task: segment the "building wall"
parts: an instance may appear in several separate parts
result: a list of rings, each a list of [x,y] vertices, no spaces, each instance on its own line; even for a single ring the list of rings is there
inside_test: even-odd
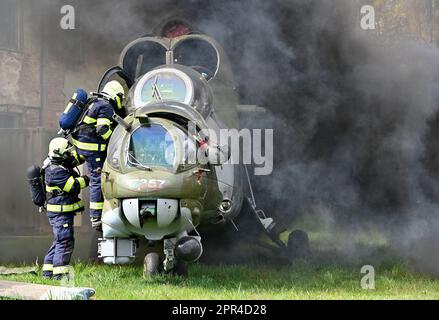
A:
[[[11,113],[21,119],[14,125],[17,126],[38,126],[40,107],[40,63],[38,42],[32,41],[29,32],[31,25],[28,24],[31,6],[27,6],[25,1],[18,1],[6,0],[0,4],[2,11],[0,14],[1,18],[4,19],[6,15],[16,16],[16,19],[8,18],[7,22],[15,26],[3,25],[3,32],[10,33],[16,28],[16,40],[0,44],[0,88],[0,114]],[[33,17],[31,20],[34,27],[40,24],[39,17]],[[14,126],[12,122],[6,125]]]
[[[59,25],[61,17],[60,11],[63,1],[53,0],[47,5],[48,0],[35,1],[29,0],[4,0],[19,3],[18,8],[19,21],[17,25],[18,31],[18,46],[0,47],[0,112],[0,116],[6,120],[0,122],[0,126],[15,127],[42,127],[55,130],[58,126],[58,118],[64,109],[66,102],[76,88],[81,87],[89,91],[96,90],[97,82],[107,67],[99,56],[100,52],[96,46],[86,45],[85,41],[81,36],[81,30],[62,30]],[[16,116],[21,120],[12,122],[6,118],[6,113]],[[115,65],[117,62],[117,54],[113,53]],[[5,14],[0,12],[0,19]]]
[[[361,6],[366,5],[372,5],[376,11],[376,33],[380,36],[385,38],[389,42],[399,41],[403,39],[421,40],[427,43],[439,43],[439,0],[373,0],[356,0],[358,7],[358,11]]]

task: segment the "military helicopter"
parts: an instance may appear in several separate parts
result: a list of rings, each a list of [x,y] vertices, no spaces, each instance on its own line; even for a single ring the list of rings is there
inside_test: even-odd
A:
[[[163,271],[168,273],[187,274],[186,263],[197,261],[203,253],[202,238],[197,227],[204,224],[216,225],[230,223],[241,213],[244,204],[248,204],[257,224],[281,250],[288,254],[300,247],[307,247],[308,237],[302,232],[291,232],[287,246],[279,239],[279,231],[273,219],[257,208],[251,186],[248,169],[245,165],[230,163],[230,154],[212,138],[203,134],[207,129],[219,133],[221,129],[239,128],[238,112],[261,109],[257,107],[240,106],[229,61],[221,46],[212,37],[194,31],[184,22],[174,20],[162,34],[144,36],[128,44],[121,53],[119,65],[108,70],[101,79],[99,90],[110,80],[118,79],[127,89],[126,107],[128,116],[123,119],[114,115],[117,125],[109,142],[106,161],[102,171],[102,188],[105,199],[102,218],[103,226],[103,235],[98,244],[99,257],[107,264],[129,264],[135,259],[139,239],[144,237],[151,243],[163,244],[163,254],[149,251],[144,260],[144,276],[150,276]],[[202,163],[184,161],[201,148],[209,161]]]

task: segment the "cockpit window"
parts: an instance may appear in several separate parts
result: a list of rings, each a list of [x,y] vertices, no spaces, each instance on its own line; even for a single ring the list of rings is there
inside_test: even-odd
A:
[[[162,73],[158,74],[146,81],[142,89],[141,96],[142,102],[147,103],[165,100],[171,100],[179,102],[184,102],[186,98],[187,93],[187,89],[184,81],[180,78],[174,74],[170,73]]]
[[[160,125],[153,124],[147,127],[141,127],[134,131],[131,137],[128,158],[128,165],[136,167],[153,167],[157,166],[164,167],[173,167],[176,155],[176,151],[173,139],[168,133],[168,131]]]
[[[134,92],[134,104],[136,108],[144,106],[148,104],[163,101],[174,101],[186,104],[190,104],[193,97],[193,85],[191,80],[184,72],[171,68],[164,68],[151,71],[142,78],[139,81]]]
[[[132,79],[136,79],[144,74],[145,74],[158,66],[166,64],[166,49],[160,44],[156,42],[152,41],[144,41],[136,44],[129,49],[126,53],[124,57],[122,65],[124,70],[130,75]]]
[[[214,76],[218,67],[218,57],[216,49],[207,41],[200,39],[187,39],[178,44],[174,51],[174,61],[175,63],[191,67],[201,73],[208,80]]]

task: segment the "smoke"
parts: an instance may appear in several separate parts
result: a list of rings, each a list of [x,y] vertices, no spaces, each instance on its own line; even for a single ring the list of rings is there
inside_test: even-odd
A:
[[[439,153],[439,140],[437,108],[439,100],[439,52],[437,48],[406,37],[391,39],[372,31],[359,29],[359,7],[355,1],[342,0],[334,1],[313,0],[269,1],[256,0],[226,1],[201,0],[185,1],[111,1],[77,1],[80,32],[86,47],[94,47],[95,59],[115,64],[118,54],[128,42],[150,31],[156,25],[170,16],[180,16],[192,22],[196,28],[212,36],[222,44],[231,60],[242,101],[247,104],[257,104],[268,109],[270,114],[248,121],[249,126],[275,129],[275,163],[273,176],[253,178],[259,206],[287,227],[304,217],[319,230],[352,234],[362,230],[374,230],[386,236],[396,251],[431,270],[430,258],[436,255],[437,232],[439,191],[438,187],[439,167],[436,163]],[[57,42],[48,40],[48,50],[56,53]],[[67,60],[58,53],[51,58]],[[344,251],[350,256],[355,248]]]
[[[359,6],[351,1],[250,1],[230,2],[213,5],[213,14],[200,21],[201,29],[215,37],[225,46],[233,61],[243,100],[264,106],[271,111],[271,116],[252,125],[265,127],[269,122],[275,126],[275,168],[273,176],[254,178],[260,205],[284,224],[294,222],[297,217],[306,216],[308,221],[314,219],[320,229],[328,228],[334,233],[342,231],[347,237],[361,231],[377,231],[387,237],[395,251],[431,271],[439,271],[436,261],[431,261],[431,256],[436,256],[438,235],[437,176],[437,134],[435,114],[437,110],[439,94],[437,78],[439,55],[439,49],[403,36],[398,39],[391,39],[361,30],[356,16]],[[345,245],[339,249],[351,256],[356,250]]]

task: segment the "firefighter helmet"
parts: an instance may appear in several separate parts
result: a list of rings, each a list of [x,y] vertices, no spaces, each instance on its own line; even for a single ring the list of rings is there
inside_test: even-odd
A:
[[[117,81],[114,80],[109,82],[103,87],[102,93],[107,95],[113,100],[117,103],[117,106],[120,110],[122,107],[122,101],[124,97],[124,89],[122,85]]]
[[[57,137],[57,138],[52,139],[49,144],[49,151],[48,155],[50,159],[59,159],[63,158],[66,152],[68,152],[69,147],[69,143],[67,139],[61,137]]]

